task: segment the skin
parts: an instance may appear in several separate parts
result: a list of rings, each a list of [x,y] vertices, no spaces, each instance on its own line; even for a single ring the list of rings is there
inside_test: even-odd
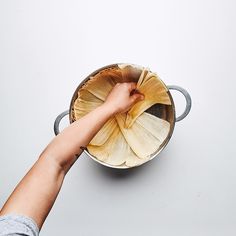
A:
[[[64,178],[71,167],[77,159],[76,154],[80,155],[82,151],[80,147],[84,147],[88,145],[91,140],[109,118],[118,113],[123,113],[127,111],[137,102],[143,99],[145,97],[136,90],[136,83],[130,82],[132,83],[118,83],[108,95],[104,103],[80,119],[70,125],[51,141],[41,154],[38,159],[32,167],[19,183],[14,190],[0,211],[0,215],[13,214],[18,214],[27,216],[33,219],[37,224],[40,230],[44,222],[52,207],[61,188]]]

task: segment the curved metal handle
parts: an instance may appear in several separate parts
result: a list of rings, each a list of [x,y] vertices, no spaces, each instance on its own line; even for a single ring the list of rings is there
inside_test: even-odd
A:
[[[55,135],[58,135],[60,133],[59,126],[60,122],[62,119],[64,117],[69,114],[69,110],[65,111],[58,115],[54,122],[54,131]]]
[[[184,96],[186,100],[186,106],[185,110],[182,115],[181,115],[175,119],[177,123],[179,121],[180,121],[186,117],[189,113],[191,109],[192,103],[192,101],[190,95],[186,90],[181,87],[174,85],[169,85],[167,86],[169,90],[176,90],[182,93]]]

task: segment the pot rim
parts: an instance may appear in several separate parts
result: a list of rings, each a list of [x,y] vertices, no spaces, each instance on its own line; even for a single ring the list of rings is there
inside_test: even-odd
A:
[[[86,147],[83,150],[88,156],[98,163],[103,165],[104,166],[109,167],[115,169],[128,169],[137,167],[142,165],[152,160],[157,156],[159,155],[169,142],[173,134],[174,128],[175,128],[176,118],[175,106],[173,98],[169,90],[169,89],[159,76],[158,76],[161,81],[167,90],[167,92],[171,101],[171,105],[173,112],[173,114],[174,118],[173,123],[170,124],[170,130],[168,135],[163,143],[159,149],[151,155],[150,159],[149,159],[145,162],[135,166],[131,167],[125,166],[126,165],[114,166],[106,163],[99,160],[91,154],[89,152]],[[95,75],[99,72],[105,69],[106,69],[120,65],[130,65],[139,68],[143,68],[143,66],[131,63],[114,63],[102,67],[98,69],[97,69],[91,73],[83,80],[80,83],[75,90],[71,99],[69,111],[69,118],[70,124],[74,122],[72,115],[73,105],[78,96],[78,92],[81,87],[90,79],[90,77]]]

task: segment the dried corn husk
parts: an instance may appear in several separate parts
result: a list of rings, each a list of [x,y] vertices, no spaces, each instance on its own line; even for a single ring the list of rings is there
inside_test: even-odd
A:
[[[102,145],[100,146],[94,146],[90,144],[87,147],[88,151],[97,158],[101,161],[108,163],[106,164],[115,165],[121,165],[125,162],[127,154],[127,149],[128,145],[118,127],[116,127],[113,132],[109,139]]]
[[[116,119],[123,135],[130,147],[137,156],[142,159],[146,159],[150,157],[161,145],[167,136],[169,131],[170,126],[168,122],[152,115],[145,112],[139,116],[134,123],[129,129],[125,128],[125,115],[121,114],[116,115]]]
[[[138,82],[138,80],[142,72],[143,67],[138,67],[133,65],[125,64],[122,64],[118,65],[121,70],[122,78],[122,82]]]
[[[125,125],[126,128],[130,128],[139,115],[149,108],[153,105],[158,103],[163,104],[170,105],[171,103],[169,96],[167,93],[167,90],[165,86],[162,82],[157,76],[156,74],[149,72],[148,71],[144,69],[141,75],[137,84],[137,88],[139,92],[143,93],[145,95],[145,99],[136,103],[129,111],[126,118]]]
[[[116,83],[125,82],[137,82],[137,89],[145,95],[145,100],[137,103],[125,114],[118,114],[107,121],[91,141],[87,147],[88,151],[99,160],[114,166],[125,165],[129,167],[140,165],[148,160],[154,152],[156,152],[168,135],[170,128],[170,124],[166,121],[145,112],[144,111],[156,103],[170,104],[170,100],[166,88],[157,75],[144,68],[121,64],[117,67],[105,69],[94,76],[79,90],[78,97],[74,103],[74,115],[76,119],[79,119],[103,103],[110,92]]]
[[[90,143],[91,145],[100,146],[104,144],[108,139],[117,127],[117,123],[114,117],[112,118],[110,118],[97,133],[93,138]]]

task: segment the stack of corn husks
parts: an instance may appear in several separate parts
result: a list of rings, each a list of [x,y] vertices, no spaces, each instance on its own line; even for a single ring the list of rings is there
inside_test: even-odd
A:
[[[150,72],[148,69],[130,65],[121,64],[116,67],[105,69],[99,72],[84,84],[78,93],[78,97],[73,104],[75,120],[79,119],[103,103],[110,92],[116,83],[129,82],[136,82],[138,91],[145,95],[145,99],[136,103],[128,112],[116,115],[108,120],[94,137],[87,147],[88,151],[99,160],[113,166],[124,165],[130,167],[139,165],[149,160],[151,155],[157,151],[168,135],[170,128],[170,123],[144,111],[153,105],[158,103],[163,104],[170,105],[171,102],[165,86],[155,73]]]

